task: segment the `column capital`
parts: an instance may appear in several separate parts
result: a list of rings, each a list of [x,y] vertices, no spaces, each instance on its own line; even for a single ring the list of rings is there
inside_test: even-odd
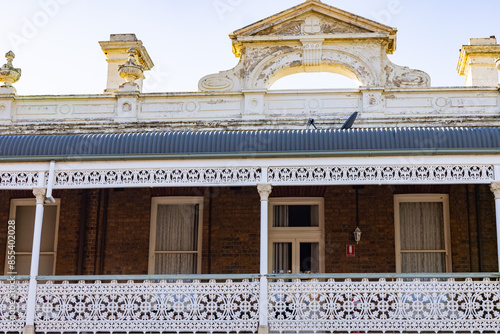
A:
[[[494,193],[495,199],[500,199],[500,182],[492,182],[490,185],[490,190]]]
[[[260,195],[261,199],[261,201],[267,201],[272,191],[272,185],[270,184],[258,184],[257,187],[257,189]]]
[[[44,204],[46,192],[46,188],[33,188],[33,194],[36,198],[36,204]]]

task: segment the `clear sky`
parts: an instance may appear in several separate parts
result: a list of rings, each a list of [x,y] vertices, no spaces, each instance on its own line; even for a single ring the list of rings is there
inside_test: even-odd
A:
[[[301,3],[303,0],[144,0],[140,1],[122,0],[0,0],[2,16],[0,20],[0,54],[13,50],[16,55],[14,66],[22,68],[22,78],[15,85],[19,95],[102,93],[105,87],[107,64],[97,41],[108,40],[111,33],[135,33],[143,42],[156,66],[147,76],[144,92],[157,92],[197,91],[198,80],[205,75],[234,67],[238,60],[232,53],[229,33],[254,22]],[[397,51],[389,58],[396,64],[423,70],[430,74],[433,86],[461,86],[465,80],[456,71],[460,47],[474,37],[500,36],[500,0],[489,0],[322,0],[325,3],[399,29]],[[316,87],[329,88],[328,75],[318,79],[294,81],[292,75],[277,82],[272,88],[293,88]]]

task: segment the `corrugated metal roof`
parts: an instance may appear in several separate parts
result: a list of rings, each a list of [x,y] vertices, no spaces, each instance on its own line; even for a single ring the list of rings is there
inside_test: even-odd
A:
[[[500,127],[490,128],[384,128],[337,130],[292,130],[173,132],[135,133],[88,135],[18,135],[0,136],[0,157],[87,156],[103,156],[208,154],[302,152],[357,151],[425,150],[500,149]]]

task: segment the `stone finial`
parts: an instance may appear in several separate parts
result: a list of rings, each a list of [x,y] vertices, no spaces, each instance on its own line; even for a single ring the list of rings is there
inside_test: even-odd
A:
[[[5,54],[7,61],[0,69],[0,82],[4,82],[4,85],[0,87],[12,88],[12,83],[14,83],[18,81],[21,75],[21,69],[13,67],[12,62],[15,57],[15,54],[11,51],[10,51]]]
[[[118,70],[119,74],[126,82],[120,86],[120,90],[124,89],[127,90],[131,90],[132,88],[136,88],[133,90],[139,90],[139,87],[134,81],[142,77],[144,71],[142,66],[136,64],[135,59],[137,52],[133,47],[128,50],[129,57],[125,64],[119,66]]]

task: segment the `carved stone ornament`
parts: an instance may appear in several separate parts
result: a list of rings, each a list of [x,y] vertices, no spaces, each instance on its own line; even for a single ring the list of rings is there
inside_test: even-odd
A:
[[[259,192],[261,199],[261,201],[267,201],[272,191],[272,187],[271,184],[258,184],[257,187],[258,192]]]
[[[497,58],[495,62],[495,64],[498,70],[500,70],[500,58]]]
[[[12,51],[8,51],[5,56],[7,60],[7,63],[3,65],[0,69],[0,82],[4,82],[4,86],[1,87],[12,87],[12,83],[14,83],[18,81],[21,75],[21,69],[13,67],[12,62],[15,57],[15,55]]]
[[[491,190],[494,194],[495,200],[500,199],[500,182],[493,182],[490,184],[490,188]]]
[[[122,65],[120,65],[118,70],[120,76],[127,82],[120,87],[126,85],[131,85],[138,86],[133,82],[143,76],[143,66],[135,64],[135,58],[137,51],[133,48],[128,49],[129,57],[126,63]]]

